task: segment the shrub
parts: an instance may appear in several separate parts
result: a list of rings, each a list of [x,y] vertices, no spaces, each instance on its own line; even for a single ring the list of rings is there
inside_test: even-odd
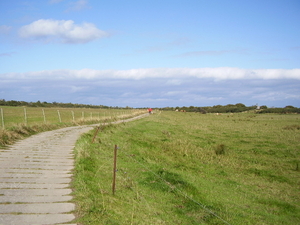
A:
[[[220,144],[215,147],[215,151],[216,155],[224,155],[225,154],[225,150],[226,148],[224,144]]]

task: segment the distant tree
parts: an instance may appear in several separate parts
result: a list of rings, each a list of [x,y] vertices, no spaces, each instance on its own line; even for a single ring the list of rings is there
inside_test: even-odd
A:
[[[235,105],[231,104],[227,104],[226,107],[235,107]]]
[[[241,107],[243,108],[247,107],[245,105],[241,103],[238,103],[234,106],[241,108]]]
[[[224,106],[221,105],[214,105],[213,108],[220,108]]]
[[[19,106],[20,104],[20,102],[13,100],[9,101],[7,101],[7,105],[12,106]]]
[[[0,105],[6,105],[6,103],[5,99],[0,99]]]
[[[198,107],[195,112],[200,112],[198,113],[206,114],[207,113],[206,110],[200,107]]]
[[[284,107],[286,109],[294,109],[296,107],[289,105]]]

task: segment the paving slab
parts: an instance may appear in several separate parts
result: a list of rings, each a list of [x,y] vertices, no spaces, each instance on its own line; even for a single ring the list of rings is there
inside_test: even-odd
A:
[[[57,174],[69,174],[72,172],[70,171],[60,171],[54,170],[56,171],[50,170],[41,169],[39,170],[30,170],[27,168],[19,169],[21,168],[3,168],[1,169],[0,170],[0,174],[8,173],[9,174],[19,173],[26,174],[42,174],[46,173]]]
[[[22,214],[18,215],[6,214],[2,214],[0,217],[0,225],[48,225],[60,223],[65,223],[71,221],[75,219],[75,216],[72,214],[64,214],[58,213],[60,214]]]
[[[20,178],[24,177],[29,178],[49,177],[58,178],[67,178],[72,177],[72,174],[64,173],[57,173],[53,174],[51,171],[47,170],[44,170],[47,172],[39,173],[8,173],[4,174],[0,172],[0,179],[3,178]]]
[[[38,189],[36,188],[45,189],[62,189],[70,187],[68,183],[62,184],[55,184],[43,183],[39,184],[33,183],[18,183],[14,182],[12,183],[0,183],[0,189]]]
[[[67,188],[65,189],[0,189],[0,195],[11,196],[17,197],[18,196],[22,196],[26,195],[26,197],[35,196],[61,196],[70,195],[72,191],[72,190]]]
[[[57,195],[51,196],[10,196],[4,195],[6,196],[0,196],[0,204],[15,203],[20,203],[18,204],[25,203],[49,203],[64,202],[68,202],[72,200],[72,196],[55,196]],[[0,213],[0,219],[1,217],[1,211]]]
[[[49,214],[66,213],[74,210],[75,208],[75,204],[71,203],[51,203],[47,204],[43,203],[38,203],[36,204],[0,204],[0,212],[3,214],[7,214],[19,212],[17,213],[22,214]]]
[[[15,164],[11,166],[5,165],[0,165],[0,169],[10,168],[21,169],[23,168],[30,169],[28,168],[39,169],[58,170],[69,170],[69,171],[73,169],[75,167],[72,165],[53,165],[37,164],[39,165],[33,164],[28,163],[26,164]]]
[[[65,183],[69,183],[71,182],[71,178],[58,177],[56,178],[52,177],[46,178],[48,177],[39,177],[35,179],[36,178],[28,177],[20,177],[16,178],[0,178],[0,183],[12,182],[27,183],[49,183],[54,184]]]

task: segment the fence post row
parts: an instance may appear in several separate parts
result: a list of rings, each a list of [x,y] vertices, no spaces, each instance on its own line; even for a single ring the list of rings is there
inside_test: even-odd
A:
[[[61,114],[61,110],[55,109],[46,109],[42,108],[36,110],[38,111],[27,110],[27,107],[19,107],[18,110],[13,110],[4,108],[0,108],[0,128],[4,129],[13,125],[17,123],[25,123],[26,126],[35,123],[56,123],[58,120],[61,124],[62,121],[67,122],[75,122],[76,120],[97,119],[114,119],[118,118],[123,115],[124,117],[126,114],[124,111],[117,113],[114,111],[109,111],[107,112],[103,111],[99,112],[93,111],[94,112],[88,111],[89,112],[82,111],[76,111],[70,110],[66,114],[64,110]],[[79,114],[77,117],[76,113],[78,112]],[[81,117],[79,116],[81,112]],[[39,113],[36,112],[39,111]],[[69,116],[66,115],[69,114]]]

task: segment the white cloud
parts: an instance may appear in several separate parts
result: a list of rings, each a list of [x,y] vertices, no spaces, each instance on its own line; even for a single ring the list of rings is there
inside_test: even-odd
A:
[[[161,107],[172,106],[200,106],[221,105],[241,103],[248,105],[254,105],[257,103],[261,105],[274,106],[280,106],[293,105],[299,108],[300,92],[300,69],[266,69],[254,70],[234,68],[155,68],[151,69],[113,70],[94,70],[90,69],[74,70],[57,70],[41,71],[21,73],[4,73],[0,74],[0,90],[3,91],[2,98],[8,100],[12,99],[30,101],[35,101],[39,100],[46,101],[68,102],[90,104],[97,104],[117,106],[127,106],[140,107],[157,106]],[[32,98],[32,93],[35,93],[36,98]],[[21,88],[28,87],[27,90]]]
[[[228,80],[251,79],[296,79],[300,80],[300,69],[292,69],[288,70],[280,69],[268,69],[252,70],[233,68],[169,68],[171,69],[163,68],[159,68],[155,69],[143,69],[121,70],[94,70],[90,69],[74,70],[58,70],[38,71],[22,73],[8,73],[0,74],[0,77],[4,78],[21,79],[33,79],[66,80],[75,79],[92,80],[107,79],[111,80],[118,79],[124,79],[137,80],[151,78],[175,78],[176,84],[188,78],[196,78],[200,79],[205,78],[211,78],[217,80]],[[170,84],[168,80],[166,84]]]
[[[40,19],[28,25],[23,26],[19,31],[19,35],[23,38],[26,38],[40,40],[47,42],[51,42],[72,43],[76,44],[79,43],[86,43],[100,38],[107,37],[108,33],[97,28],[94,24],[90,23],[84,23],[79,25],[74,23],[74,21],[70,20],[64,20]]]
[[[188,93],[188,91],[186,90],[184,91],[168,91],[165,93],[164,94],[164,95],[169,96],[181,96]]]
[[[300,96],[294,93],[288,93],[284,91],[272,91],[268,92],[264,92],[257,94],[254,93],[252,97],[254,99],[263,99],[265,101],[275,101],[279,99],[285,101],[283,100],[290,99],[297,99],[298,101],[300,100]]]
[[[165,78],[170,80],[165,82],[168,84],[179,84],[189,78],[193,78],[202,79],[211,78],[218,81],[223,80],[263,79],[267,80],[274,79],[295,79],[300,80],[300,69],[245,69],[226,67],[221,67],[219,68],[156,68],[142,69],[120,70],[95,70],[91,69],[71,70],[57,70],[39,71],[23,73],[9,73],[1,74],[0,77],[9,77],[27,79],[61,79],[65,80],[74,79],[95,80],[102,79],[107,79],[111,80],[118,79],[125,79],[136,80],[152,78]]]
[[[85,86],[78,86],[72,85],[67,87],[70,88],[72,93],[80,92],[81,91],[86,90],[89,88]]]
[[[170,79],[172,80],[168,80],[166,83],[166,84],[171,85],[181,85],[182,84],[182,80],[176,79]]]

